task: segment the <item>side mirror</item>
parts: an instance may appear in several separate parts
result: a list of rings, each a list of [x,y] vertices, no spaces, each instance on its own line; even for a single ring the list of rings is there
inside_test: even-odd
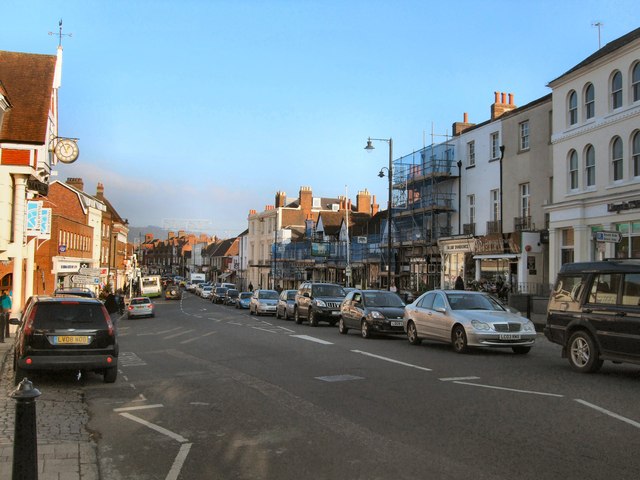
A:
[[[438,307],[434,309],[436,310],[435,311],[439,312],[440,313],[446,314],[447,311],[446,308],[442,307]]]
[[[308,292],[304,292],[303,295],[304,297],[309,298],[310,298],[310,294]]]
[[[11,325],[15,325],[19,326],[22,323],[20,319],[14,317],[9,319],[9,324]]]

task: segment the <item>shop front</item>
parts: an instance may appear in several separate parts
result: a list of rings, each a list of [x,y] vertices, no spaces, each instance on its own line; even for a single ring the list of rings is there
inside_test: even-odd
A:
[[[54,277],[54,281],[55,289],[64,289],[81,287],[90,289],[97,294],[100,286],[100,281],[101,277],[84,274],[81,269],[88,269],[92,267],[93,259],[89,258],[78,258],[57,256],[53,258],[53,266],[52,273]]]

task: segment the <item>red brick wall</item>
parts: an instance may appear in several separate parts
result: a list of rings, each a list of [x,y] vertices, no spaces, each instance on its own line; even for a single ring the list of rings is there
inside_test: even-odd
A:
[[[1,150],[1,165],[16,165],[31,166],[31,150],[5,149],[7,148]]]
[[[48,197],[44,199],[44,203],[43,207],[48,208],[53,208],[53,212],[59,215],[76,221],[85,224],[88,222],[87,216],[84,212],[80,203],[80,199],[76,193],[58,183],[54,183],[50,185]]]

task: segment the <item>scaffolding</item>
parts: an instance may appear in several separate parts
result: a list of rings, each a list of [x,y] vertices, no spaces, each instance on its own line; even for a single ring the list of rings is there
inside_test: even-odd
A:
[[[393,168],[393,242],[398,254],[402,287],[414,290],[439,286],[440,258],[437,246],[437,239],[453,235],[452,220],[458,209],[456,188],[460,172],[460,164],[456,160],[455,145],[447,134],[446,140],[440,143],[428,145],[419,150],[395,160]]]

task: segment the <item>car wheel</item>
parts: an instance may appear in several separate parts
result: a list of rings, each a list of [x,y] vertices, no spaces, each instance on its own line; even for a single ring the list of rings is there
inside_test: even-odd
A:
[[[523,355],[529,353],[529,352],[531,349],[531,347],[527,346],[515,346],[511,348],[515,354],[519,354]]]
[[[103,379],[105,383],[113,383],[116,381],[117,375],[117,367],[104,368]]]
[[[371,334],[370,327],[367,321],[366,320],[362,320],[361,325],[361,336],[366,339],[371,338]]]
[[[294,311],[294,319],[296,324],[301,324],[302,322],[302,320],[299,313],[299,309],[298,311],[297,307]]]
[[[285,306],[282,317],[285,321],[288,321],[289,319],[287,306],[286,308]]]
[[[330,320],[329,323],[330,326],[334,327],[336,325],[337,321],[335,320]]]
[[[280,319],[281,317],[281,316],[278,309],[276,309],[276,313],[275,315],[276,319]]]
[[[317,317],[314,311],[310,309],[308,315],[309,326],[315,327],[319,324],[318,323]]]
[[[572,334],[569,340],[567,350],[569,363],[573,369],[579,372],[588,373],[596,372],[602,366],[603,362],[599,357],[598,347],[590,334],[583,329]]]
[[[468,350],[467,343],[467,338],[466,333],[462,325],[456,325],[452,332],[452,340],[451,338],[453,348],[456,353],[464,353]]]
[[[418,335],[417,329],[414,323],[413,322],[409,322],[407,328],[407,337],[410,344],[415,345],[420,345],[422,340],[421,339]]]
[[[347,334],[348,333],[348,329],[344,323],[344,320],[341,318],[339,322],[339,333],[343,334]]]
[[[249,313],[251,315],[253,315],[253,311],[250,305],[249,310],[250,310]]]

